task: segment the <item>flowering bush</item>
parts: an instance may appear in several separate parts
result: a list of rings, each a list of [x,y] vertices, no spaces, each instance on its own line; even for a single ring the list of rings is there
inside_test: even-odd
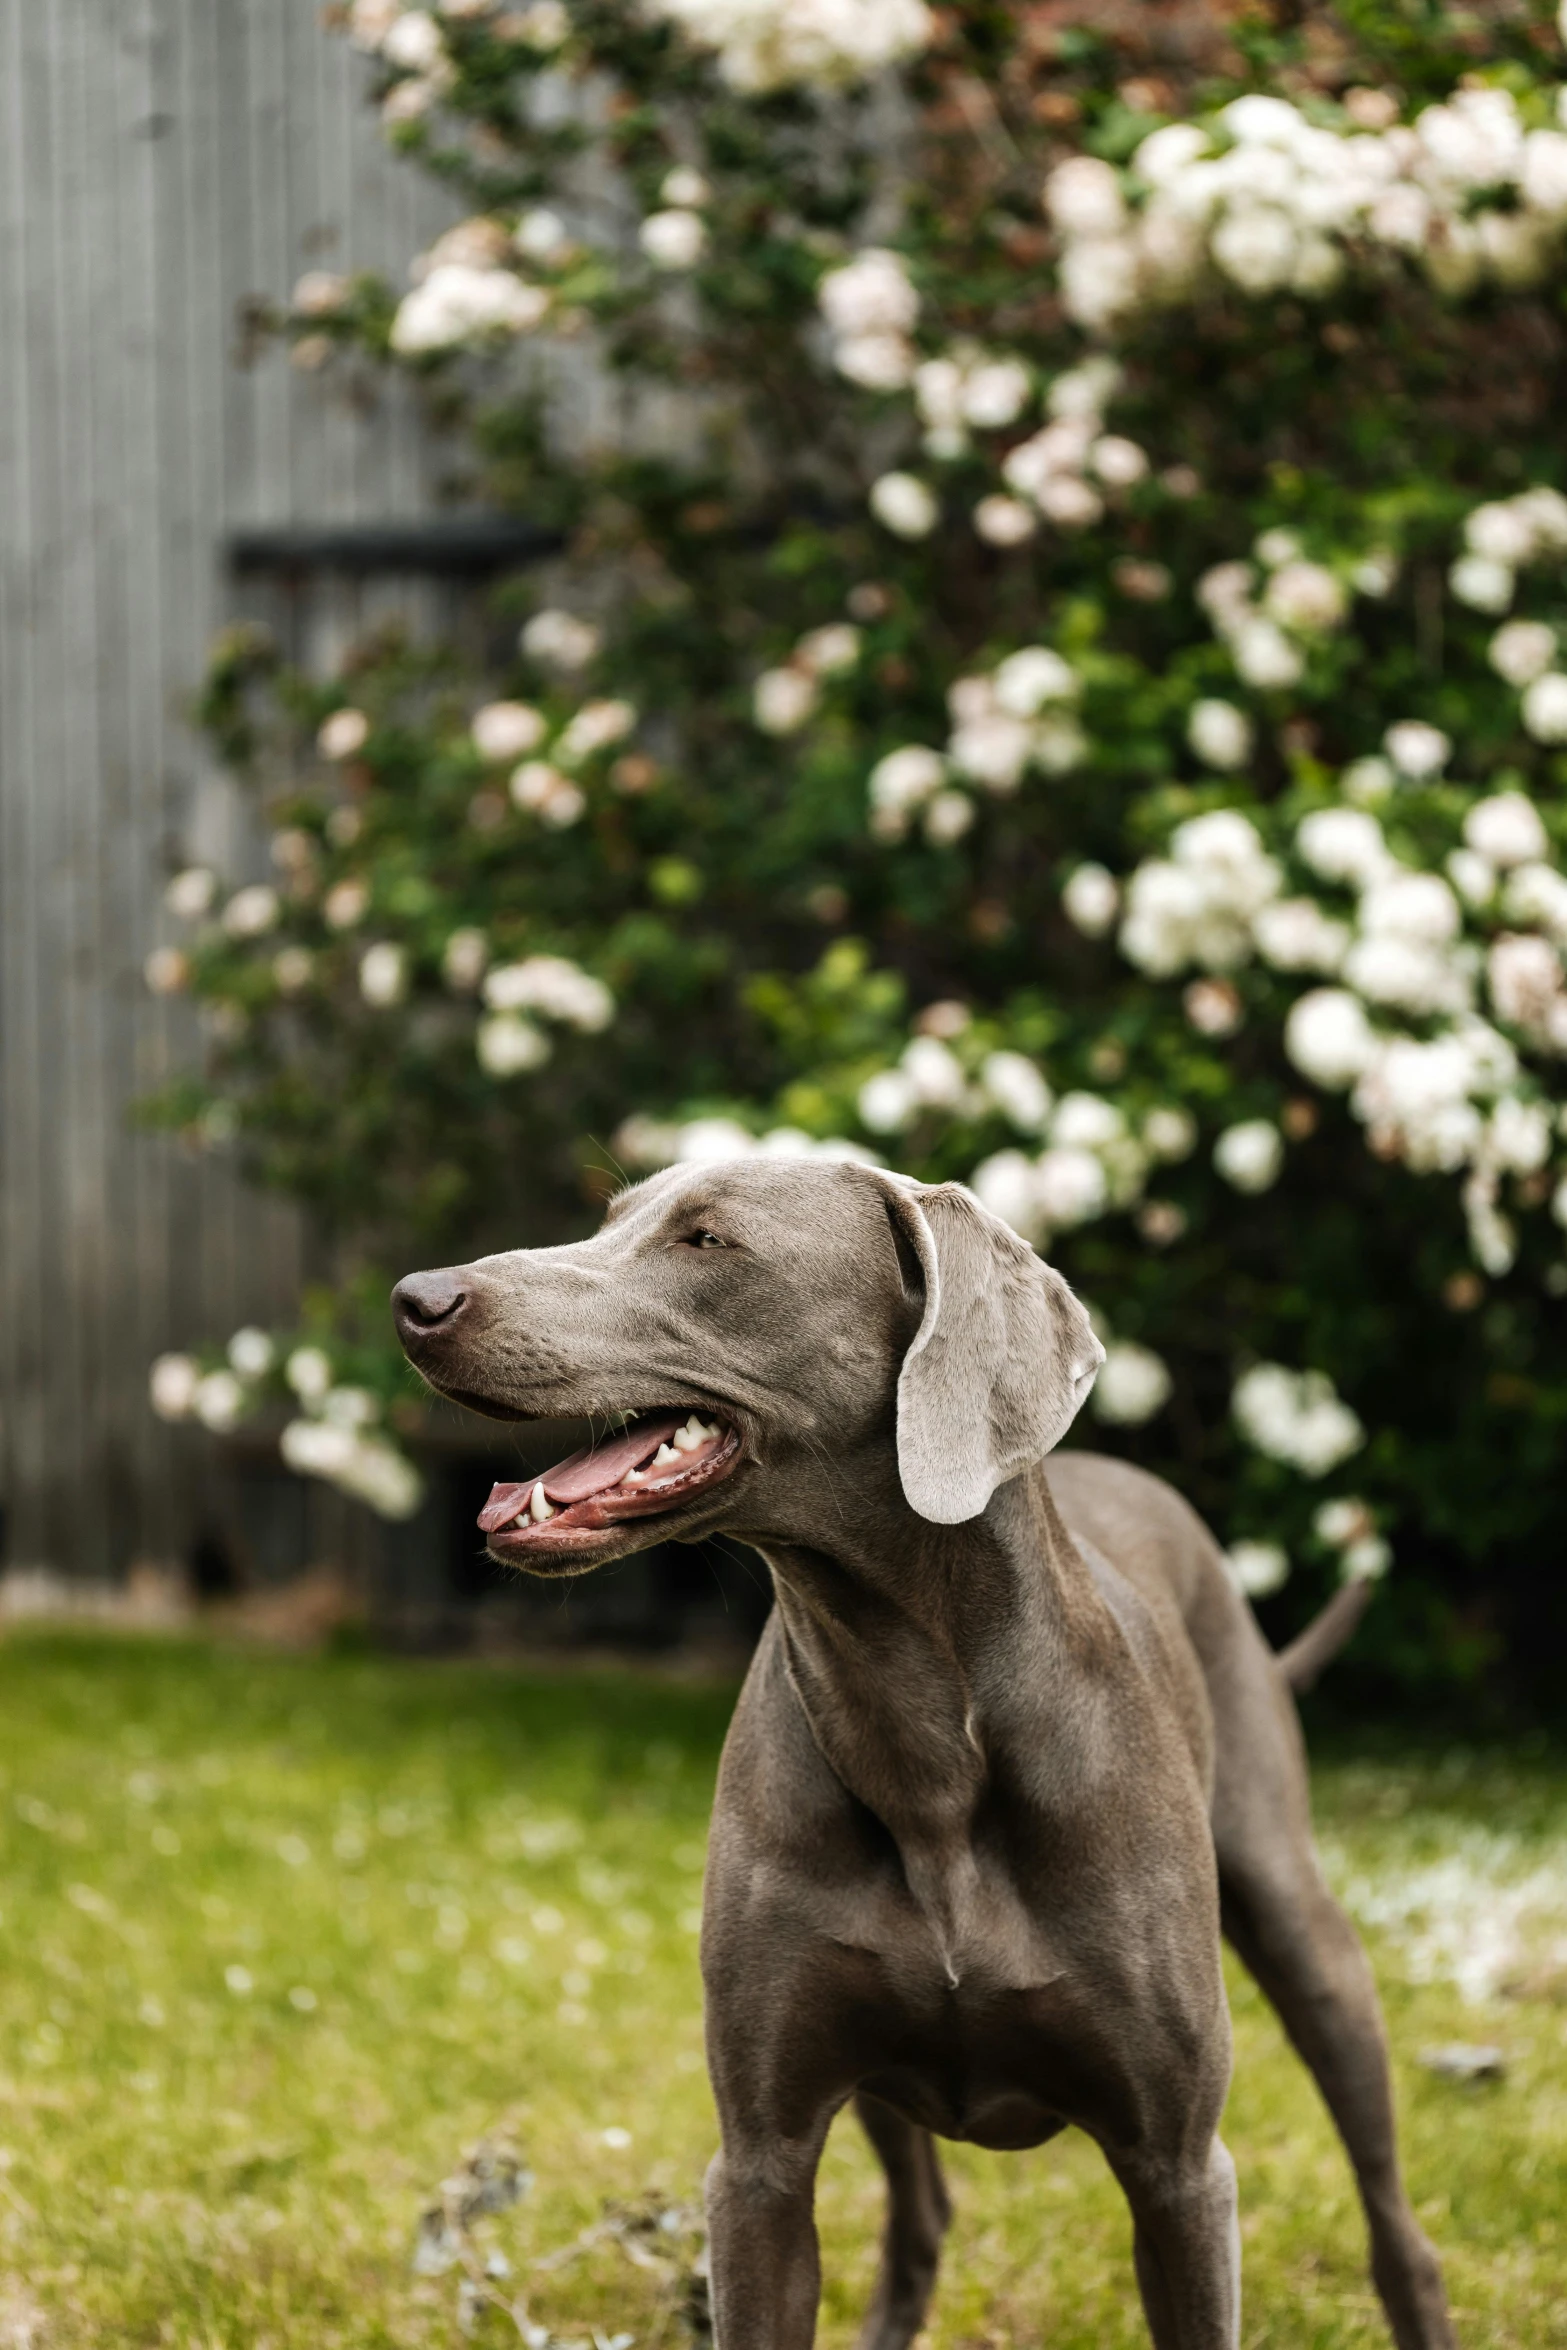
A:
[[[1393,8],[1184,19],[1156,35],[1097,29],[1096,11],[930,10],[910,0],[653,0],[645,7],[356,0],[344,13],[393,137],[476,204],[397,287],[312,271],[279,319],[302,366],[364,350],[426,378],[488,493],[559,535],[560,554],[503,591],[517,654],[485,682],[384,635],[325,680],[288,675],[251,632],[218,648],[206,716],[267,798],[277,879],[226,892],[204,871],[177,874],[148,981],[202,998],[210,1059],[161,1109],[201,1143],[235,1144],[335,1230],[349,1271],[570,1231],[622,1170],[749,1151],[847,1153],[966,1182],[1081,1285],[1109,1347],[1094,1405],[1103,1439],[1174,1475],[1222,1529],[1238,1581],[1300,1616],[1331,1577],[1398,1569],[1367,1636],[1396,1672],[1462,1675],[1545,1619],[1567,1366],[1553,1302],[1567,1290],[1561,1064],[1567,1049],[1567,688],[1561,290],[1567,271],[1567,63],[1543,15],[1431,14],[1417,39]],[[361,1456],[393,1441],[297,1383],[289,1459],[401,1507],[415,1489]],[[247,1407],[244,1372],[162,1368],[164,1407],[220,1425]],[[585,426],[585,383],[618,385],[615,428]],[[377,1341],[344,1310],[339,1344]]]

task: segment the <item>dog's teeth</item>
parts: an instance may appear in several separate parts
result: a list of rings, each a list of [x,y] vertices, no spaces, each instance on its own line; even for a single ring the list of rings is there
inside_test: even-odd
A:
[[[533,1522],[542,1522],[557,1514],[545,1495],[542,1479],[534,1484],[529,1509]]]
[[[652,1467],[677,1462],[680,1456],[668,1443],[663,1443],[654,1457]]]
[[[697,1449],[704,1440],[700,1425],[694,1416],[675,1433],[672,1442],[677,1451],[684,1453]]]
[[[643,1469],[633,1468],[628,1472],[624,1481],[627,1485],[646,1481],[646,1473]]]

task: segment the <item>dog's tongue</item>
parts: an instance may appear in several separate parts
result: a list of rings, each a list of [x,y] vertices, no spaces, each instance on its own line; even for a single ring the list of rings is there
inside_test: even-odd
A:
[[[536,1482],[542,1482],[546,1498],[559,1506],[580,1501],[619,1484],[628,1471],[650,1458],[684,1423],[687,1413],[674,1411],[642,1417],[600,1445],[579,1451],[545,1472],[541,1480],[496,1484],[478,1519],[479,1530],[490,1533],[507,1524]]]

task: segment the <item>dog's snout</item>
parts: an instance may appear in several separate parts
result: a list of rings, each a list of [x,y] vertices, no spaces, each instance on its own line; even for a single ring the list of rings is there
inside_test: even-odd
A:
[[[409,1275],[399,1282],[392,1294],[393,1313],[399,1332],[405,1342],[448,1330],[458,1321],[468,1300],[468,1292],[459,1279],[446,1270]]]

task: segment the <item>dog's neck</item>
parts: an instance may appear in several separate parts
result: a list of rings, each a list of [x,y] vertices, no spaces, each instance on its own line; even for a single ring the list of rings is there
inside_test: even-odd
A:
[[[1062,1742],[1051,1734],[1086,1685],[1109,1628],[1106,1610],[1038,1472],[1014,1479],[997,1493],[981,1517],[961,1526],[937,1527],[915,1516],[897,1495],[889,1507],[845,1511],[833,1526],[830,1548],[761,1538],[756,1542],[772,1570],[790,1677],[821,1754],[844,1785],[884,1824],[897,1844],[911,1891],[931,1923],[954,1982],[983,1907],[975,1850],[976,1814],[1000,1786],[1019,1791],[1041,1782]]]

